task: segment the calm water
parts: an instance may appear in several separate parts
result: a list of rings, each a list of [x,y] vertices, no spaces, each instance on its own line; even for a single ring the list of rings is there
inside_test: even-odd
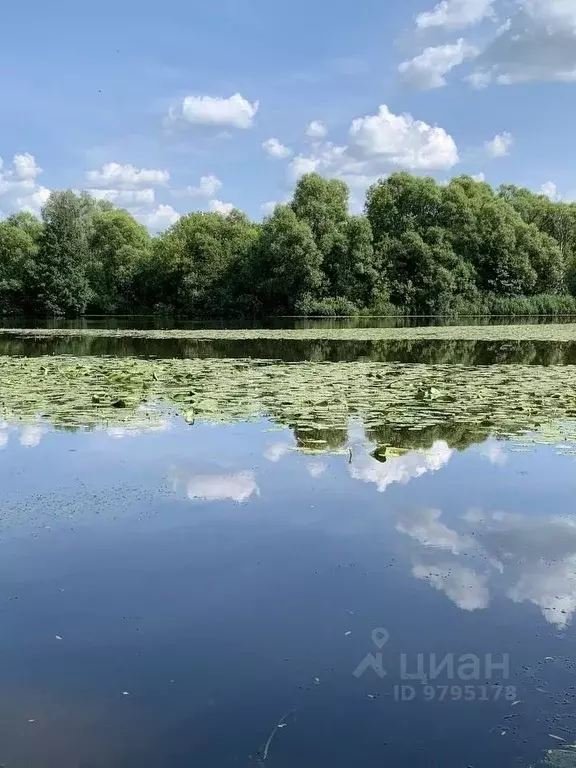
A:
[[[352,421],[340,453],[312,456],[296,451],[293,431],[266,420],[219,425],[167,419],[142,432],[106,427],[89,432],[62,432],[43,425],[0,424],[0,585],[1,635],[0,764],[16,768],[64,768],[229,767],[407,766],[411,768],[527,767],[543,758],[546,750],[576,741],[576,669],[572,617],[576,607],[576,527],[573,514],[576,487],[575,456],[562,455],[553,447],[493,441],[459,450],[440,440],[431,448],[377,461],[362,424]],[[111,340],[97,339],[83,352],[68,346],[70,353],[177,355],[172,340],[144,347],[107,347]],[[467,342],[475,363],[515,362],[523,344],[483,349]],[[384,358],[435,361],[439,343],[420,343],[404,351],[389,345]],[[533,345],[536,357],[521,362],[573,362],[571,345]],[[1,354],[47,354],[46,341],[3,340]],[[354,359],[360,352],[332,344],[327,359]],[[245,347],[228,344],[212,352],[216,356],[247,355]],[[309,350],[286,350],[287,359],[308,359]],[[187,348],[181,355],[202,354],[202,350]],[[427,681],[413,678],[419,669]]]

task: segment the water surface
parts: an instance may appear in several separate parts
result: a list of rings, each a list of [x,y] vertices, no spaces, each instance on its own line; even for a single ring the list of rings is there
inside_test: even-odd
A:
[[[488,430],[466,436],[455,428],[402,435],[404,446],[384,445],[386,435],[352,412],[343,428],[317,442],[280,418],[198,418],[189,423],[175,411],[159,412],[147,423],[95,418],[88,429],[25,413],[27,388],[24,381],[18,407],[0,427],[0,603],[2,614],[0,764],[25,768],[188,766],[402,766],[449,768],[530,765],[545,758],[546,751],[576,741],[573,613],[576,609],[575,457],[561,440],[493,439]],[[174,356],[170,341],[124,352],[166,360]],[[433,343],[410,349],[408,362],[437,363]],[[2,350],[23,355],[48,354],[43,342],[22,341],[26,348]],[[519,362],[478,354],[470,365]],[[559,366],[573,359],[564,352],[552,360],[520,362]],[[221,357],[244,357],[246,350],[223,349]],[[105,354],[98,346],[83,353]]]

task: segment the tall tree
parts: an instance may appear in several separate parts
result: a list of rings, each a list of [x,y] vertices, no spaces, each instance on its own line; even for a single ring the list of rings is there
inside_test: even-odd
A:
[[[49,199],[42,210],[42,218],[44,226],[40,240],[37,260],[34,272],[34,293],[33,302],[37,312],[52,314],[77,314],[85,311],[91,295],[87,273],[89,261],[88,230],[82,199],[71,191],[52,192]]]
[[[253,265],[254,287],[260,299],[263,311],[276,314],[293,312],[296,304],[306,296],[318,298],[322,283],[322,257],[317,247],[310,227],[306,222],[299,220],[291,206],[276,206],[275,211],[263,224]]]
[[[124,209],[98,210],[91,215],[89,241],[90,259],[88,274],[92,295],[90,306],[100,312],[112,312],[132,307],[139,301],[135,293],[135,282],[137,275],[141,272],[150,256],[151,238],[146,228],[140,224]]]
[[[329,282],[329,292],[331,296],[344,298],[354,303],[359,308],[372,307],[381,298],[384,286],[380,263],[373,246],[372,230],[367,218],[359,216],[350,216],[343,226],[341,235],[333,247],[331,261],[323,266]]]
[[[4,222],[0,222],[0,313],[7,313],[22,310],[26,307],[30,287],[30,283],[38,248],[33,238],[25,228],[17,225],[10,219]]]

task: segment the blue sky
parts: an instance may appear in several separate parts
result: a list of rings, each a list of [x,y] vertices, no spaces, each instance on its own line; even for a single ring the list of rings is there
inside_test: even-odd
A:
[[[360,207],[366,184],[397,169],[430,174],[441,180],[460,173],[482,174],[493,184],[509,181],[569,199],[576,194],[572,168],[576,103],[576,0],[390,0],[292,2],[283,6],[262,0],[205,2],[173,0],[172,4],[102,0],[92,5],[61,0],[51,5],[33,0],[27,4],[10,2],[3,11],[0,158],[0,210],[5,214],[21,209],[37,211],[51,188],[87,188],[128,208],[151,228],[163,228],[189,209],[223,210],[231,203],[256,218],[289,196],[299,173],[310,170],[346,180],[351,186],[353,207]],[[320,121],[325,129],[307,131],[311,121]]]

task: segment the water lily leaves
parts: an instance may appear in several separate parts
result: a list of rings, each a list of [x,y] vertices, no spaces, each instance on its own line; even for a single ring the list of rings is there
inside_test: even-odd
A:
[[[362,421],[378,446],[376,459],[389,459],[397,449],[426,447],[439,438],[461,448],[492,435],[503,437],[523,436],[531,442],[576,444],[575,366],[496,365],[488,366],[438,365],[364,362],[294,363],[191,358],[166,360],[133,358],[50,356],[32,358],[0,356],[0,420],[33,420],[39,415],[56,427],[130,426],[165,418],[167,413],[179,414],[190,424],[195,420],[230,421],[266,417],[301,433],[301,449],[318,450],[339,450],[345,442],[350,418]]]
[[[81,329],[29,329],[13,328],[0,330],[1,335],[37,339],[70,337],[91,338],[126,338],[216,340],[300,340],[369,341],[392,340],[406,341],[414,340],[513,341],[576,341],[576,323],[533,324],[520,325],[438,326],[403,328],[334,328],[284,329],[187,329],[183,330]],[[236,360],[234,365],[241,366],[240,362]]]

